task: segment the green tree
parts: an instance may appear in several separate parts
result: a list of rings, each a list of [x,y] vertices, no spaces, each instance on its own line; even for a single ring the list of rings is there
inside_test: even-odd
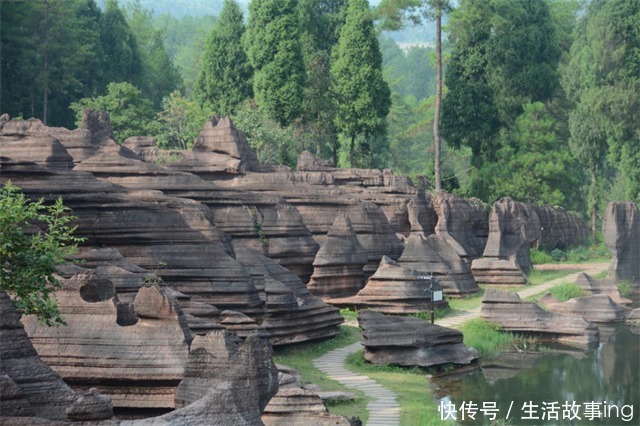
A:
[[[254,94],[258,106],[265,111],[268,117],[285,127],[300,115],[305,81],[305,70],[300,41],[298,6],[298,0],[252,0],[249,9],[249,20],[244,40],[248,56],[254,69]]]
[[[302,46],[305,62],[309,62],[314,55],[319,51],[325,51],[330,57],[332,48],[337,44],[340,35],[340,31],[345,20],[347,0],[300,0],[300,22]]]
[[[106,0],[106,6],[102,21],[101,32],[101,40],[104,57],[103,63],[104,71],[104,79],[105,85],[112,82],[128,82],[136,86],[140,86],[142,78],[142,61],[138,44],[135,36],[132,32],[123,13],[118,4],[118,0]]]
[[[154,19],[151,11],[145,9],[141,6],[140,0],[128,4],[125,10],[129,27],[135,38],[140,56],[140,62],[142,66],[140,82],[140,86],[143,96],[151,100],[156,108],[160,108],[163,98],[181,87],[182,83],[180,72],[171,60],[165,48],[162,31],[153,25]]]
[[[60,198],[52,205],[45,205],[43,200],[30,202],[19,189],[9,182],[0,186],[0,290],[5,291],[10,295],[16,308],[26,315],[34,315],[45,325],[66,324],[61,316],[52,293],[62,285],[56,277],[56,266],[64,262],[66,258],[76,252],[78,243],[83,239],[72,236],[75,228],[68,225],[75,218],[67,213],[70,209],[65,208]]]
[[[2,50],[0,72],[2,76],[1,92],[2,110],[12,115],[41,118],[45,124],[72,126],[73,116],[67,107],[71,101],[90,95],[99,89],[101,69],[101,45],[99,39],[99,28],[101,13],[93,0],[36,0],[29,2],[15,2],[1,1],[0,6],[0,37],[2,41]]]
[[[159,127],[156,136],[156,140],[159,147],[163,149],[190,149],[195,139],[201,131],[204,124],[211,116],[199,106],[198,102],[185,99],[179,91],[174,91],[168,96],[164,98],[162,103],[163,109],[158,114]]]
[[[349,0],[346,19],[341,31],[338,45],[334,51],[334,60],[332,61],[331,72],[335,82],[337,109],[335,125],[350,140],[349,151],[349,162],[351,167],[355,167],[355,146],[358,135],[369,138],[385,126],[385,120],[391,105],[390,90],[382,75],[382,59],[373,24],[371,11],[366,0]]]
[[[252,97],[252,77],[253,71],[242,45],[242,37],[245,31],[242,12],[239,6],[235,0],[225,0],[223,8],[209,36],[197,82],[196,93],[201,102],[214,112],[220,115],[232,114],[243,101]]]
[[[154,135],[158,129],[158,125],[155,119],[155,113],[151,101],[142,97],[141,91],[130,83],[124,82],[120,83],[110,83],[107,87],[107,95],[90,98],[84,98],[71,104],[70,108],[76,113],[76,124],[80,125],[82,118],[82,111],[87,108],[101,110],[109,112],[112,128],[117,142],[121,143],[130,136],[137,136]]]

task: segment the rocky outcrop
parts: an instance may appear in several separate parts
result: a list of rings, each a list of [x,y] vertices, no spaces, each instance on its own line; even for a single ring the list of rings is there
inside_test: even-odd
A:
[[[556,313],[581,317],[588,321],[599,323],[623,322],[627,313],[631,310],[613,301],[609,296],[603,294],[574,298],[561,303],[548,293],[539,301],[549,311]]]
[[[585,273],[580,273],[576,279],[576,284],[583,290],[586,295],[605,295],[611,298],[612,301],[621,304],[628,304],[633,302],[629,299],[622,297],[618,288],[614,281],[608,278],[602,279],[596,279]]]
[[[335,166],[333,164],[330,160],[326,160],[316,156],[315,156],[306,150],[302,152],[300,157],[297,163],[297,171],[330,171],[335,170]]]
[[[37,417],[53,420],[68,420],[73,419],[79,405],[84,404],[77,400],[81,397],[64,382],[61,377],[42,361],[30,341],[20,321],[20,315],[14,308],[8,295],[0,291],[0,361],[0,398],[2,406],[0,413],[0,423],[4,424],[7,417]],[[83,406],[83,417],[93,420],[109,419],[112,415],[112,407],[109,399],[100,397],[92,404]],[[67,409],[72,414],[69,418]]]
[[[296,275],[257,252],[241,247],[237,247],[236,254],[238,261],[247,268],[256,286],[264,289],[265,307],[266,317],[261,324],[263,328],[269,332],[270,340],[273,345],[282,345],[335,336],[339,331],[338,325],[344,321],[338,309],[325,303],[317,297],[311,294],[307,288]]]
[[[489,216],[489,237],[483,254],[483,258],[473,261],[471,270],[478,284],[506,285],[524,285],[527,281],[526,274],[533,268],[529,253],[530,245],[540,238],[540,223],[535,210],[522,203],[516,202],[509,198],[504,198],[494,203]]]
[[[545,311],[533,302],[523,302],[517,294],[505,291],[490,289],[484,294],[480,315],[484,319],[501,327],[504,331],[539,336],[544,341],[550,341],[584,349],[589,349],[597,346],[599,339],[599,332],[597,326],[576,315],[561,315]]]
[[[332,425],[349,426],[350,424],[346,418],[329,413],[321,398],[317,393],[307,390],[294,387],[279,390],[266,407],[262,416],[262,420],[265,426],[291,425],[294,426],[328,426]]]
[[[460,257],[469,264],[475,259],[479,258],[483,253],[489,232],[487,220],[487,213],[480,200],[467,200],[441,191],[435,196],[434,207],[437,218],[437,223],[435,229],[436,234],[441,237],[454,248]]]
[[[603,227],[604,239],[612,254],[612,261],[609,270],[609,277],[617,281],[629,281],[635,284],[635,294],[640,293],[640,211],[637,204],[630,202],[611,202],[607,207],[603,221]]]
[[[431,295],[429,291],[429,282],[424,274],[407,267],[402,266],[385,255],[380,262],[378,269],[368,281],[364,288],[354,297],[333,300],[332,303],[339,305],[349,305],[361,308],[368,308],[387,313],[415,313],[429,310],[431,306]],[[443,300],[435,303],[436,307],[446,306],[447,302]],[[434,283],[434,290],[442,290],[439,284]]]
[[[313,265],[314,272],[307,287],[311,293],[324,299],[337,298],[355,295],[363,286],[365,278],[363,268],[368,262],[367,253],[358,240],[348,216],[341,214],[336,219],[323,245],[316,255]]]
[[[436,325],[426,321],[411,317],[392,317],[370,310],[359,311],[358,321],[363,333],[365,351],[364,356],[366,360],[375,364],[429,367],[446,364],[467,365],[478,359],[478,352],[473,348],[468,347],[462,343],[464,337],[460,331]]]
[[[101,392],[111,397],[114,407],[151,408],[173,408],[175,391],[182,378],[192,337],[180,309],[161,287],[154,285],[142,286],[132,304],[120,303],[116,297],[113,285],[109,280],[95,281],[90,273],[82,273],[64,281],[64,288],[55,294],[61,314],[68,325],[56,328],[43,327],[32,317],[23,318],[26,331],[42,359],[77,389],[99,388]],[[86,288],[97,284],[110,287],[95,293],[104,295],[100,299],[89,302],[81,297],[89,293]]]
[[[405,246],[402,255],[398,260],[398,265],[409,267],[426,275],[431,273],[441,286],[446,294],[452,296],[459,296],[480,291],[471,273],[469,266],[462,260],[453,247],[448,244],[445,239],[437,235],[429,235],[426,239],[419,235],[411,235],[405,242]]]
[[[540,221],[541,233],[539,240],[539,247],[544,249],[550,252],[555,249],[566,249],[570,247],[586,244],[589,240],[590,236],[590,231],[587,225],[575,215],[560,209],[547,205],[538,206],[538,205],[531,206],[535,211]]]

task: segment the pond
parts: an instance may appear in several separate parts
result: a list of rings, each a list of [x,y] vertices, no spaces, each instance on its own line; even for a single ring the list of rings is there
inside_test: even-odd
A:
[[[589,353],[553,350],[549,352],[525,353],[506,353],[497,358],[483,362],[481,368],[462,375],[431,378],[433,392],[437,399],[441,418],[468,425],[493,424],[530,425],[640,425],[640,337],[638,329],[633,330],[627,325],[610,326],[600,325],[600,343],[597,349]]]

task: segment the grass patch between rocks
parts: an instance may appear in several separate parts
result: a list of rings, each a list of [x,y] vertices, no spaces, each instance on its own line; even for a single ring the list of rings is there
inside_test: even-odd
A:
[[[482,319],[477,318],[464,323],[460,328],[463,333],[463,343],[468,346],[474,347],[482,358],[492,357],[501,352],[510,351],[536,351],[547,350],[541,344],[539,339],[535,337],[524,336],[503,331],[499,326],[490,323]]]
[[[274,349],[274,362],[296,369],[300,373],[302,384],[314,384],[324,391],[343,391],[353,393],[357,398],[353,401],[327,405],[330,412],[347,417],[358,416],[365,424],[368,419],[368,413],[366,409],[368,399],[363,392],[345,386],[336,381],[332,380],[324,373],[313,365],[313,360],[334,349],[346,346],[361,340],[360,330],[356,327],[341,325],[339,334],[333,338],[316,342],[311,342]]]

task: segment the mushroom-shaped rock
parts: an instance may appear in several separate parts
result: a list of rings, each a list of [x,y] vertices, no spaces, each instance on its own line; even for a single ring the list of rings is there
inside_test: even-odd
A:
[[[596,279],[583,272],[578,275],[576,279],[576,284],[588,295],[603,294],[608,296],[615,302],[621,304],[628,304],[633,302],[629,299],[622,297],[618,288],[614,281],[610,278],[600,279]]]
[[[407,238],[402,256],[398,261],[398,265],[409,267],[424,274],[431,273],[437,280],[447,295],[459,296],[480,291],[472,275],[469,267],[462,259],[451,245],[443,238],[437,235],[429,235],[426,239],[419,235],[412,235]]]
[[[307,287],[313,294],[322,298],[330,298],[350,296],[354,295],[362,288],[364,281],[363,267],[368,263],[367,253],[358,240],[348,216],[340,213],[336,219],[323,245],[316,255],[313,265],[314,272]]]
[[[552,341],[584,349],[590,349],[598,345],[599,339],[599,331],[597,326],[576,315],[563,315],[545,311],[533,302],[523,302],[516,293],[492,289],[488,289],[483,298],[480,315],[484,319],[499,326],[506,331],[519,333],[539,335],[544,341]]]
[[[282,388],[278,392],[271,400],[267,406],[262,416],[262,420],[266,426],[290,425],[295,426],[326,426],[335,425],[346,426],[350,425],[349,421],[343,417],[329,413],[320,396],[314,392],[300,388]]]
[[[358,321],[363,333],[365,350],[365,359],[375,364],[392,364],[406,366],[415,366],[428,367],[446,364],[466,365],[478,359],[478,352],[473,348],[464,345],[462,332],[454,329],[446,328],[414,317],[392,317],[370,310],[363,310],[358,313]]]
[[[615,302],[608,296],[603,294],[599,294],[583,297],[573,298],[564,302],[560,302],[556,300],[548,293],[540,302],[549,310],[556,313],[563,314],[580,316],[586,320],[597,323],[623,322],[630,309],[623,306]]]

